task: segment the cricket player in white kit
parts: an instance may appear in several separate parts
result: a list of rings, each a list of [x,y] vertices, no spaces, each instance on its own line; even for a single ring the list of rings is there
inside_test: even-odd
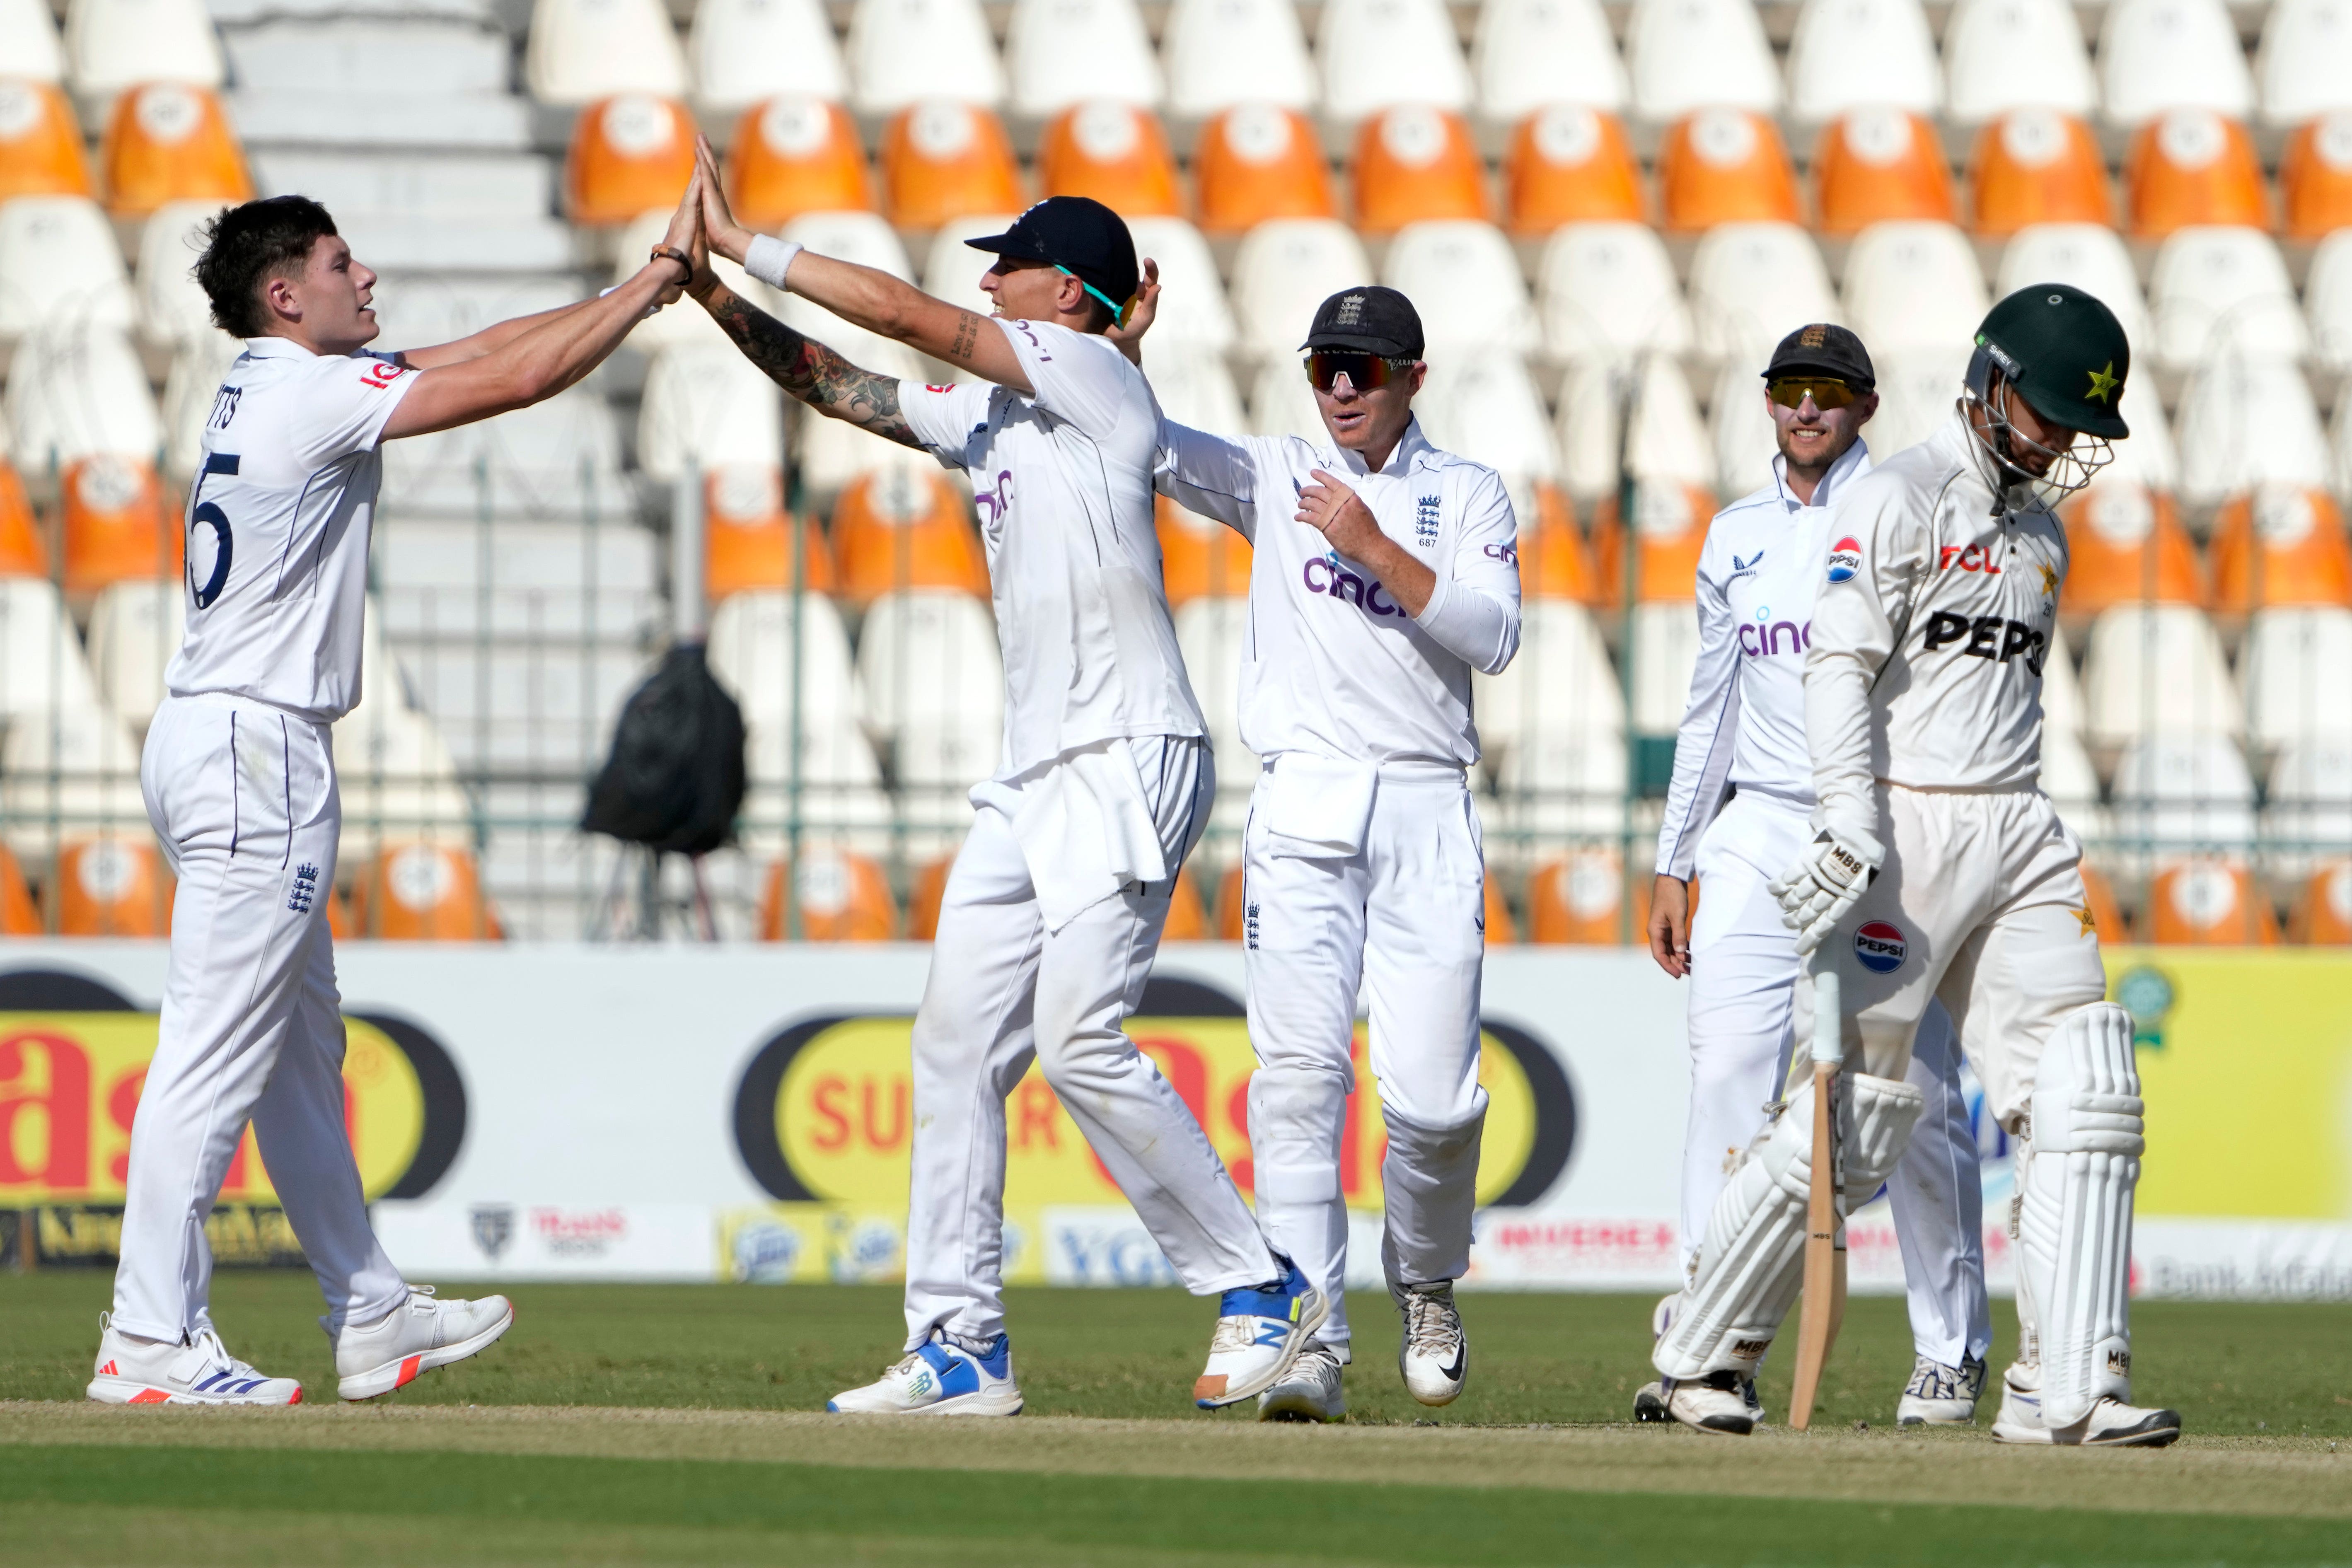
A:
[[[1887,460],[1841,497],[1807,669],[1806,720],[1815,782],[1814,838],[1772,887],[1801,947],[1836,966],[1843,995],[1847,1070],[1837,1102],[1843,1197],[1849,1208],[1890,1174],[1910,1140],[1922,1097],[1905,1077],[1913,1037],[1930,996],[1949,1011],[1994,1114],[2020,1142],[2011,1226],[2018,1244],[2019,1358],[2006,1372],[1996,1438],[2031,1444],[2161,1446],[2179,1436],[2178,1412],[2131,1405],[2128,1303],[2132,1203],[2145,1142],[2129,1015],[2110,1003],[2079,868],[2080,847],[2038,785],[2042,677],[2068,559],[2064,531],[2044,498],[2081,489],[2128,431],[2118,409],[2129,367],[2128,344],[2112,311],[2071,286],[2037,283],[2003,299],[1984,320],[1956,415],[1929,439]],[[1696,1276],[1654,1355],[1675,1417],[1703,1430],[1744,1432],[1734,1380],[1769,1346],[1797,1290],[1810,1173],[1811,1096],[1797,1093],[1717,1204]],[[1810,1027],[1811,984],[1800,987],[1800,1037]]]
[[[1485,893],[1482,844],[1465,773],[1480,758],[1471,701],[1471,671],[1501,672],[1518,647],[1519,594],[1514,510],[1496,473],[1431,446],[1410,408],[1426,374],[1422,322],[1408,299],[1392,289],[1363,286],[1324,300],[1302,347],[1329,441],[1213,435],[1162,421],[1158,489],[1186,507],[1232,526],[1255,546],[1238,704],[1241,740],[1262,761],[1243,845],[1249,1031],[1260,1064],[1249,1087],[1249,1123],[1259,1219],[1334,1305],[1291,1374],[1259,1398],[1262,1419],[1338,1420],[1344,1413],[1340,1367],[1351,1357],[1342,1300],[1349,1229],[1339,1165],[1357,997],[1369,997],[1370,1058],[1385,1123],[1383,1273],[1404,1321],[1399,1365],[1410,1393],[1425,1405],[1450,1404],[1466,1379],[1466,1342],[1451,1283],[1467,1270],[1486,1095],[1478,1081]]]
[[[1826,565],[1834,502],[1872,468],[1861,428],[1877,409],[1874,369],[1863,342],[1843,327],[1815,323],[1789,333],[1762,374],[1780,447],[1771,482],[1724,509],[1712,521],[1696,571],[1700,646],[1661,833],[1649,930],[1653,955],[1668,974],[1691,978],[1688,1020],[1692,1070],[1681,1215],[1685,1268],[1695,1267],[1709,1216],[1735,1163],[1764,1127],[1789,1066],[1799,953],[1768,884],[1810,840],[1814,793],[1804,722],[1803,672],[1814,597]],[[1927,1102],[1920,1132],[1888,1182],[1906,1275],[1916,1359],[1896,1414],[1899,1425],[1964,1424],[1971,1421],[1990,1342],[1990,1306],[1983,1278],[1981,1177],[1956,1041],[1941,1006],[1930,1005],[1919,1031],[1908,1076]],[[1636,1419],[1668,1419],[1661,1385],[1649,1384],[1635,1396]],[[1740,1384],[1750,1411],[1760,1411],[1752,1374]],[[1696,875],[1705,893],[1693,918],[1688,886]],[[1660,1331],[1675,1298],[1661,1302]]]
[[[132,1126],[120,1267],[88,1396],[99,1402],[291,1405],[303,1397],[298,1381],[264,1375],[227,1352],[208,1316],[211,1257],[203,1228],[249,1120],[270,1179],[321,1287],[342,1399],[368,1399],[488,1346],[512,1322],[506,1300],[444,1300],[405,1282],[373,1237],[344,1122],[344,1035],[324,902],[332,893],[341,816],[330,726],[358,701],[367,561],[384,441],[450,427],[540,401],[587,374],[649,310],[677,296],[698,251],[698,205],[688,194],[662,250],[609,297],[516,321],[440,348],[374,355],[373,274],[356,261],[322,206],[295,195],[249,203],[220,215],[195,270],[218,325],[246,343],[214,399],[186,515],[186,634],[144,745],[141,777],[152,823],[177,879],[160,1036]]]
[[[1034,1060],[1189,1289],[1223,1298],[1195,1403],[1212,1408],[1254,1397],[1286,1372],[1325,1314],[1324,1298],[1300,1268],[1275,1253],[1188,1107],[1121,1030],[1147,980],[1181,864],[1207,822],[1214,770],[1160,582],[1151,480],[1160,411],[1140,372],[1106,333],[1139,284],[1132,240],[1116,213],[1084,198],[1052,198],[1024,213],[1007,233],[968,242],[1000,258],[982,280],[999,312],[986,320],[889,277],[740,229],[711,184],[706,212],[714,247],[761,279],[986,379],[955,387],[920,386],[859,370],[704,279],[695,293],[749,357],[802,401],[971,473],[979,503],[1008,689],[1002,767],[971,793],[978,816],[950,870],[913,1039],[914,1123],[906,1289],[907,1354],[873,1384],[840,1394],[827,1407],[843,1413],[1013,1415],[1022,1408],[1001,1303],[1007,1097]]]

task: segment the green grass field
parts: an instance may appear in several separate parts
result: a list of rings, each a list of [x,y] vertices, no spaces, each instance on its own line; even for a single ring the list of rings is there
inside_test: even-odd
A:
[[[2086,1453],[2004,1449],[1975,1433],[1898,1433],[1890,1423],[1911,1356],[1899,1301],[1855,1301],[1811,1434],[1774,1427],[1745,1443],[1625,1423],[1633,1389],[1646,1378],[1647,1300],[1538,1294],[1465,1297],[1474,1353],[1470,1392],[1442,1412],[1407,1399],[1394,1373],[1395,1318],[1383,1295],[1350,1300],[1360,1343],[1347,1427],[1276,1427],[1191,1410],[1186,1396],[1210,1328],[1209,1306],[1172,1292],[1013,1291],[1010,1308],[1028,1414],[1013,1423],[855,1421],[819,1415],[824,1396],[894,1359],[899,1332],[896,1289],[520,1286],[516,1328],[491,1353],[366,1406],[338,1406],[314,1287],[300,1274],[224,1274],[215,1311],[231,1347],[268,1372],[300,1376],[320,1404],[288,1411],[117,1410],[81,1403],[108,1275],[63,1271],[0,1279],[0,1563],[2352,1563],[2352,1317],[2341,1306],[2141,1305],[2134,1355],[2144,1396],[2181,1407],[2191,1436],[2170,1451]],[[1765,1379],[1768,1405],[1785,1406],[1785,1366]]]

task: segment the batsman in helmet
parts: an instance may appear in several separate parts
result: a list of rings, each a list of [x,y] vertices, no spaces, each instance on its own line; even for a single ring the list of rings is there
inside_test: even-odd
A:
[[[1945,1004],[1997,1118],[2016,1140],[2019,1355],[2005,1375],[1995,1437],[2026,1444],[2162,1446],[2179,1436],[2179,1414],[2131,1405],[2127,1290],[2134,1195],[2145,1142],[2129,1014],[2109,1003],[2076,840],[2039,785],[2042,680],[2069,554],[2053,504],[2087,485],[2128,432],[2120,409],[2131,358],[2122,327],[2103,302],[2070,286],[2045,283],[2010,294],[1987,315],[1951,421],[1853,483],[1838,500],[1805,674],[1805,719],[1818,800],[1811,845],[1770,888],[1803,951],[1839,974],[1848,1074],[1836,1100],[1844,1211],[1868,1200],[1896,1165],[1921,1110],[1920,1090],[1904,1079],[1915,1032],[1931,998]],[[1698,1266],[1654,1352],[1673,1416],[1704,1431],[1747,1432],[1739,1385],[1765,1352],[1799,1290],[1811,1152],[1811,1098],[1792,1092],[1732,1177],[1710,1216]],[[1797,1038],[1810,1033],[1811,984],[1799,984]]]

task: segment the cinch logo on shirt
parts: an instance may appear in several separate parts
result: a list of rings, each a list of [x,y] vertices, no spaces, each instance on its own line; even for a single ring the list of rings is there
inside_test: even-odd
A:
[[[1328,554],[1308,560],[1301,573],[1307,592],[1352,602],[1374,616],[1394,616],[1406,619],[1404,611],[1392,601],[1384,601],[1382,585],[1375,579],[1368,579],[1343,568]]]
[[[1750,658],[1767,657],[1787,652],[1801,656],[1810,647],[1810,621],[1801,626],[1783,620],[1766,626],[1759,623],[1741,623],[1738,631],[1738,639],[1743,654]]]
[[[1831,584],[1841,584],[1850,581],[1862,567],[1862,556],[1858,541],[1849,535],[1838,541],[1828,556],[1827,579]]]

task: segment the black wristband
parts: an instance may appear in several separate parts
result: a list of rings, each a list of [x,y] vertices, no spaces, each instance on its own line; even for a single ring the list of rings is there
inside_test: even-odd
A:
[[[684,268],[685,276],[681,280],[681,285],[692,283],[696,270],[691,258],[684,252],[673,247],[656,246],[649,254],[649,260],[667,259],[676,261]]]

